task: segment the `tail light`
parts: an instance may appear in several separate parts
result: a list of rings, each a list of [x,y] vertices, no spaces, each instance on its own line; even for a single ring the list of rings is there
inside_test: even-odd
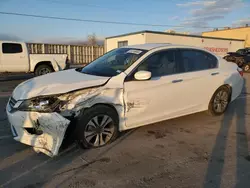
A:
[[[237,70],[242,77],[243,77],[243,70],[242,69],[238,67]]]

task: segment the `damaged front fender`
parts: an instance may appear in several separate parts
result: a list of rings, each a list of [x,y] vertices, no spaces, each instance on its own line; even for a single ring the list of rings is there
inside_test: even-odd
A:
[[[75,115],[76,118],[80,113],[84,109],[93,107],[94,105],[101,104],[105,104],[113,106],[116,110],[119,117],[119,128],[123,126],[125,126],[125,111],[123,97],[124,93],[123,88],[108,88],[104,86],[102,87],[94,88],[80,91],[70,94],[69,94],[59,97],[60,100],[68,100],[68,101],[64,106],[60,107],[61,113],[64,116],[70,116]]]

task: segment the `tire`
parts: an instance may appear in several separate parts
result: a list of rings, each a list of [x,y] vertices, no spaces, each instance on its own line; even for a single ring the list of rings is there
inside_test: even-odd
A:
[[[235,63],[240,67],[244,66],[244,60],[242,59],[236,59],[236,62]]]
[[[84,148],[88,149],[91,148],[95,148],[104,146],[110,143],[115,140],[118,135],[119,131],[118,130],[119,120],[118,115],[114,109],[105,105],[97,105],[83,112],[83,113],[79,119],[76,126],[76,134],[78,143]],[[106,123],[105,121],[105,117],[111,118],[110,119],[106,119]],[[102,122],[104,126],[101,126]],[[110,120],[111,119],[111,122],[109,122]]]
[[[44,75],[49,73],[53,72],[53,68],[51,66],[43,64],[44,65],[38,65],[38,66],[35,70],[35,75],[38,76]]]
[[[242,68],[244,71],[245,72],[249,72],[250,70],[250,65],[249,64],[245,64]]]
[[[230,101],[231,95],[231,91],[228,87],[224,86],[223,86],[216,90],[211,99],[209,103],[208,112],[210,115],[215,116],[219,116],[223,114],[226,110]],[[221,109],[219,109],[219,104],[220,106]]]

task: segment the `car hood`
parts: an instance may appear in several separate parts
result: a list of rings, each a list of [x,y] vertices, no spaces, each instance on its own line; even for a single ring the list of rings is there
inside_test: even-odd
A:
[[[108,81],[110,77],[104,77],[85,74],[78,72],[74,69],[69,69],[71,70],[62,71],[49,74],[33,78],[26,81],[18,85],[15,89],[12,97],[16,100],[20,100],[27,99],[38,96],[50,95],[57,94],[66,93],[74,90],[103,85],[104,84]]]

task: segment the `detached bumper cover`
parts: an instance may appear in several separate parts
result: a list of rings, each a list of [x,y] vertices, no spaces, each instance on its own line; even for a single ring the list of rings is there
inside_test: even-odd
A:
[[[15,140],[28,145],[33,146],[36,152],[42,152],[52,157],[57,155],[60,147],[64,138],[65,132],[70,122],[70,121],[57,113],[46,113],[30,112],[26,112],[18,111],[11,113],[7,109],[7,114],[9,121],[11,125],[11,129]],[[25,128],[33,128],[42,131],[42,135],[33,134],[29,133]]]

